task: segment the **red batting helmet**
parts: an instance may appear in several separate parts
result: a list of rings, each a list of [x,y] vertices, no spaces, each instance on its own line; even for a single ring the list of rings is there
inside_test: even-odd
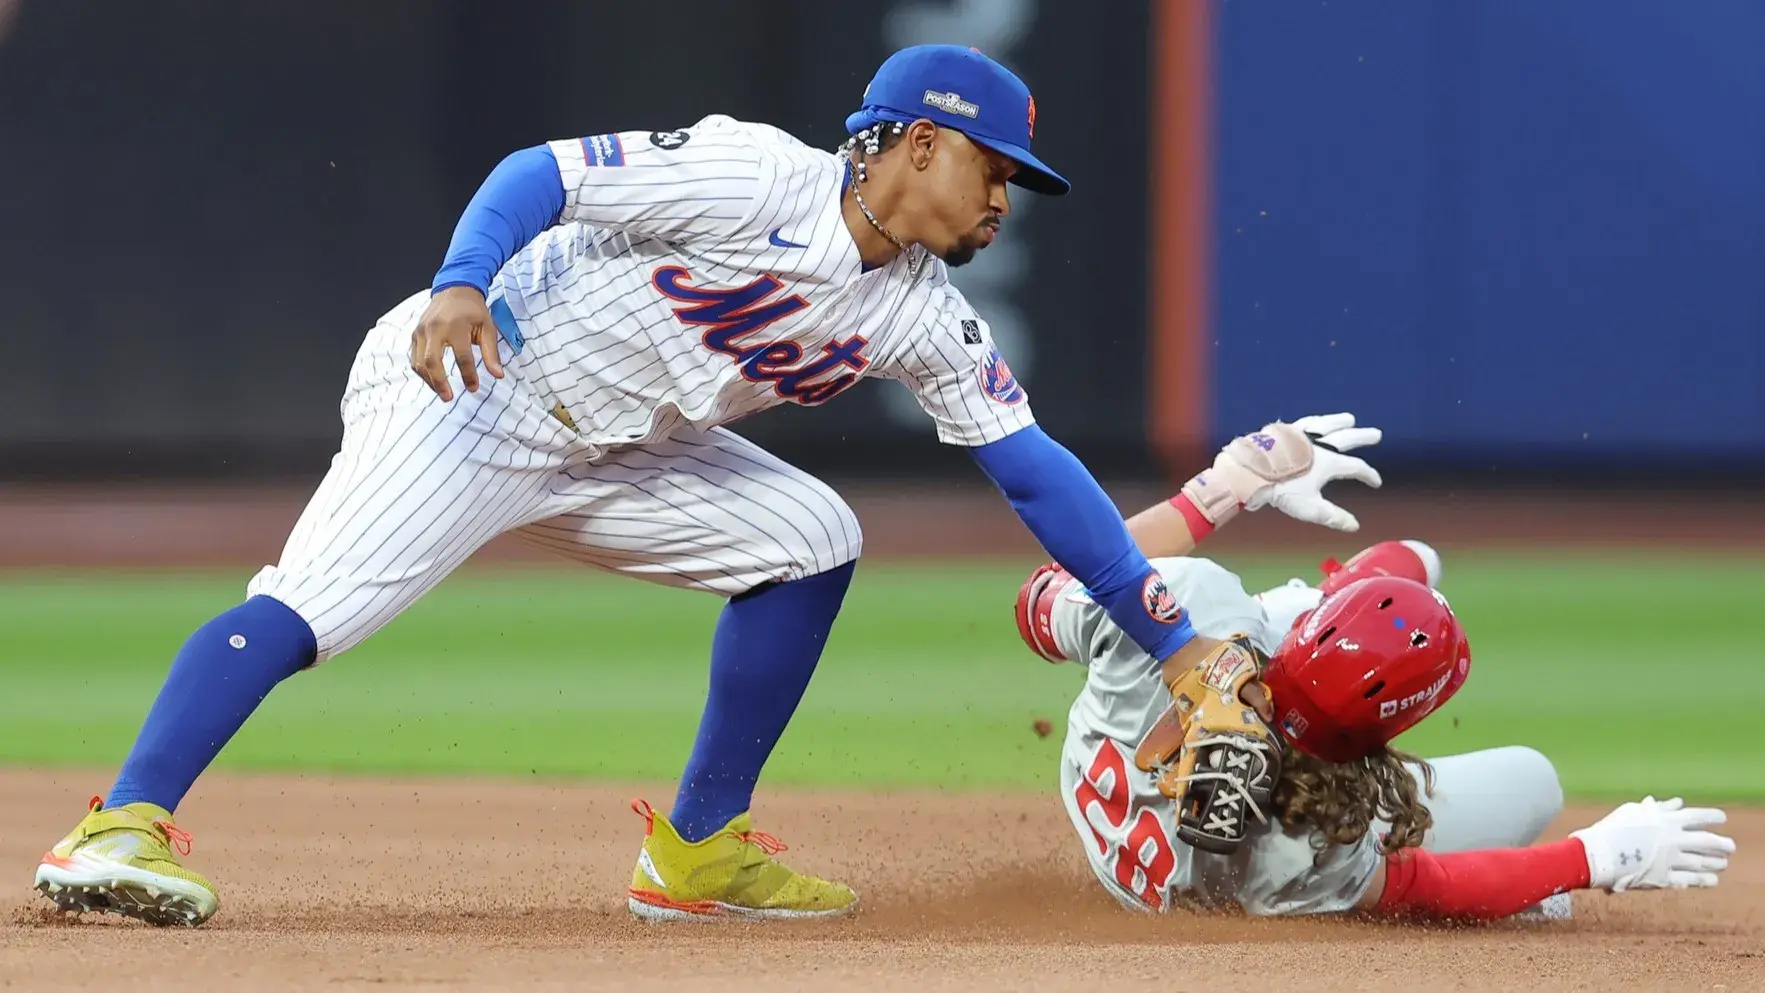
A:
[[[1379,542],[1359,552],[1344,564],[1330,558],[1320,565],[1326,577],[1319,587],[1327,596],[1356,580],[1372,576],[1399,576],[1438,588],[1441,574],[1441,557],[1431,546],[1417,540],[1406,539]]]
[[[1454,694],[1468,676],[1470,653],[1467,637],[1443,596],[1420,582],[1393,576],[1375,576],[1354,581],[1324,598],[1315,609],[1300,616],[1271,659],[1262,679],[1272,698],[1278,730],[1298,750],[1328,762],[1348,762],[1371,754],[1441,705]]]

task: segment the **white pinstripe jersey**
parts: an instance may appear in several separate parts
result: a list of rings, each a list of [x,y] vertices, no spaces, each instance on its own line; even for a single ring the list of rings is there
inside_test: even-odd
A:
[[[912,277],[907,255],[866,272],[841,213],[846,163],[771,126],[714,115],[681,132],[629,132],[551,142],[567,194],[561,220],[505,264],[490,292],[504,297],[524,339],[522,352],[535,368],[534,386],[569,413],[586,442],[600,447],[660,441],[685,424],[705,430],[783,403],[818,406],[868,375],[898,380],[912,389],[945,443],[973,446],[998,440],[1033,422],[1027,398],[993,344],[989,328],[950,282],[943,262],[926,255]]]

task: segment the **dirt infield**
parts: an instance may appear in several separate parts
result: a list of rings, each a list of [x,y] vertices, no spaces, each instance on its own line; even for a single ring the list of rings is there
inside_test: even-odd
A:
[[[310,493],[308,488],[123,484],[110,486],[0,487],[0,568],[41,566],[159,568],[226,566],[252,569],[274,561]],[[1358,515],[1366,538],[1419,537],[1442,548],[1568,546],[1697,548],[1754,554],[1765,549],[1765,515],[1747,494],[1416,489],[1391,484],[1377,493],[1353,486],[1331,494]],[[871,557],[1041,555],[1035,541],[994,489],[982,483],[839,485],[865,530],[865,554]],[[1270,548],[1351,553],[1357,539],[1265,511],[1224,530],[1207,543],[1208,554]],[[560,560],[512,537],[497,538],[472,560],[475,565]],[[1169,495],[1162,487],[1126,483],[1108,487],[1121,510],[1129,514]]]
[[[0,849],[12,903],[0,921],[0,987],[46,991],[101,977],[126,981],[127,989],[381,990],[390,988],[664,990],[1072,990],[1759,990],[1765,979],[1765,811],[1740,811],[1730,825],[1742,852],[1716,892],[1578,896],[1575,921],[1432,931],[1338,922],[1140,916],[1121,910],[1092,882],[1059,805],[1042,796],[764,794],[757,807],[765,827],[791,842],[795,864],[850,880],[866,901],[860,914],[845,921],[786,925],[644,926],[629,919],[622,902],[642,828],[626,801],[638,792],[665,801],[667,788],[219,776],[206,778],[181,811],[180,821],[199,835],[193,862],[222,886],[222,913],[198,932],[59,918],[28,889],[29,871],[44,846],[68,827],[102,775],[0,773]],[[1572,810],[1552,830],[1560,835],[1603,811]]]
[[[833,991],[1112,990],[1765,990],[1765,810],[1736,810],[1730,828],[1742,851],[1716,892],[1579,896],[1573,922],[1430,930],[1325,921],[1136,916],[1121,910],[1093,883],[1059,805],[1048,795],[980,796],[763,793],[756,810],[763,827],[793,844],[792,864],[851,881],[866,901],[855,919],[817,924],[647,928],[629,919],[622,902],[642,828],[626,802],[639,792],[665,802],[671,788],[216,775],[204,779],[179,815],[199,839],[192,863],[222,885],[222,914],[195,933],[56,917],[28,888],[30,867],[110,776],[0,770],[0,952],[0,988],[32,991],[119,982],[134,990],[624,989]],[[0,567],[243,567],[273,562],[307,490],[138,487],[0,490]],[[1415,535],[1450,548],[1559,545],[1724,549],[1753,555],[1765,547],[1765,517],[1746,501],[1667,494],[1493,494],[1443,491],[1343,495],[1369,539]],[[846,487],[874,556],[1038,555],[1034,542],[990,488]],[[1269,512],[1210,541],[1209,553],[1258,548],[1352,552],[1354,538],[1296,524]],[[476,561],[513,564],[546,556],[516,541],[500,538]],[[1162,497],[1157,487],[1111,487],[1119,505],[1130,511]],[[1571,810],[1552,829],[1556,837],[1604,811]]]

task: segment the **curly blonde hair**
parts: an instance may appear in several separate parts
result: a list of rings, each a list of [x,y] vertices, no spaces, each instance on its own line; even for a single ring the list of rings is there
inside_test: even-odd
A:
[[[1386,746],[1374,753],[1349,763],[1326,763],[1285,746],[1282,773],[1272,801],[1279,821],[1288,828],[1314,828],[1313,846],[1321,850],[1331,844],[1350,845],[1364,837],[1375,819],[1384,819],[1392,825],[1381,846],[1386,853],[1420,845],[1433,820],[1424,798],[1434,791],[1433,767],[1418,757]],[[1417,764],[1422,771],[1421,789],[1408,767]]]

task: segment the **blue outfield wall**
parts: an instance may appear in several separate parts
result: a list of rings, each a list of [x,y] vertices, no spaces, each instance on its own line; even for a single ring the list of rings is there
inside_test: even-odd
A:
[[[1224,2],[1217,9],[1214,322],[1219,375],[1256,389],[1216,389],[1212,424],[1222,439],[1277,412],[1284,416],[1349,407],[1387,430],[1388,454],[1491,463],[1608,461],[1670,455],[1753,468],[1765,461],[1765,10],[1757,0],[1529,0],[1525,3],[1334,0],[1326,3]]]

